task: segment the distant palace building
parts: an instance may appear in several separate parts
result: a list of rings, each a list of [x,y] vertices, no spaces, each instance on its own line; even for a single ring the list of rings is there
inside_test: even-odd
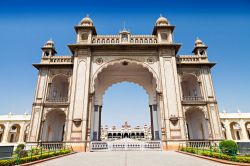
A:
[[[113,126],[110,128],[106,125],[103,127],[102,125],[101,132],[101,140],[113,140],[127,138],[142,140],[151,140],[152,138],[151,131],[151,127],[148,125],[144,125],[143,127],[139,126],[134,127],[134,128],[129,125],[128,122],[124,122],[126,123],[120,128],[115,127],[117,126]]]

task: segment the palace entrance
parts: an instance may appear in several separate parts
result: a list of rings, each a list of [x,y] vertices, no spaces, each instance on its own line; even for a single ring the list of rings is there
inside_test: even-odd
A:
[[[94,81],[95,85],[94,86],[95,90],[93,108],[92,116],[91,133],[91,141],[101,141],[101,126],[102,122],[101,122],[103,111],[103,96],[105,92],[108,88],[114,84],[122,82],[129,82],[134,83],[143,87],[148,95],[148,101],[150,118],[151,134],[151,140],[161,140],[160,123],[160,112],[158,106],[158,102],[156,88],[156,80],[153,75],[148,69],[137,63],[133,61],[126,59],[121,60],[109,65],[99,72],[97,76]],[[123,133],[112,133],[114,134],[105,141],[112,141],[123,138],[129,138],[144,137],[144,132],[143,135],[140,133],[134,133],[125,132]],[[124,141],[119,141],[114,144],[121,143],[121,146],[125,146],[128,140]],[[138,144],[138,141],[133,142],[133,139],[129,139],[130,144],[134,143]],[[140,134],[142,135],[136,135]]]
[[[178,51],[181,45],[173,41],[173,35],[174,27],[169,23],[167,19],[161,16],[156,20],[152,34],[142,35],[132,34],[125,29],[121,31],[116,35],[102,35],[98,34],[92,20],[87,16],[81,20],[79,24],[75,26],[76,34],[76,43],[68,45],[72,55],[62,56],[57,56],[54,42],[50,39],[42,48],[41,62],[34,65],[39,71],[34,101],[32,105],[32,114],[28,142],[52,141],[61,142],[70,145],[77,151],[86,151],[93,149],[92,145],[97,144],[105,146],[111,145],[101,141],[101,132],[102,108],[106,107],[103,103],[103,96],[106,90],[114,84],[121,82],[129,82],[137,84],[144,88],[148,96],[148,111],[144,113],[150,115],[150,120],[152,139],[148,141],[161,141],[163,149],[177,149],[180,143],[187,141],[194,141],[198,139],[212,141],[221,139],[222,135],[217,104],[212,82],[211,69],[215,64],[209,61],[206,51],[207,47],[201,40],[196,39],[192,55],[178,55]],[[119,137],[122,148],[131,143],[131,140],[121,140],[127,139],[137,136],[137,133],[124,133],[120,135],[118,133],[110,137]],[[145,142],[140,144],[143,150],[148,145]],[[138,146],[137,141],[134,145]]]

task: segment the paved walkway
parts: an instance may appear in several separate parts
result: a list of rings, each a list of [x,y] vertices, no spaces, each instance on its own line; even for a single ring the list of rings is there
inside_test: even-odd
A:
[[[191,156],[171,151],[145,151],[141,152],[141,151],[137,152],[133,151],[129,152],[122,151],[124,152],[95,152],[79,153],[61,158],[48,161],[43,163],[37,164],[37,166],[94,166],[218,166],[227,166],[225,165]]]

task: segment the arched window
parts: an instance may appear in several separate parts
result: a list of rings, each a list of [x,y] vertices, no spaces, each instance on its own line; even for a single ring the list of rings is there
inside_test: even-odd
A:
[[[233,139],[236,140],[240,140],[241,138],[241,129],[240,125],[236,122],[231,122],[230,125],[231,134]]]
[[[49,94],[48,101],[53,102],[66,102],[68,101],[68,97],[69,85],[68,78],[66,76],[62,75],[57,75],[59,76],[54,77],[51,84],[49,86]]]
[[[246,122],[245,126],[248,137],[249,140],[250,138],[250,122]]]
[[[187,127],[188,136],[190,140],[204,140],[208,139],[209,135],[208,130],[207,121],[203,112],[197,108],[191,108],[193,109],[189,109],[185,114]]]
[[[201,93],[201,91],[199,83],[196,76],[195,76],[191,74],[184,74],[182,77],[181,87],[182,87],[183,100],[199,100],[203,99]]]
[[[12,125],[9,131],[8,141],[11,143],[14,143],[19,141],[20,129],[20,125],[16,124]]]
[[[59,142],[63,141],[64,133],[64,127],[66,119],[66,116],[64,112],[60,110],[52,110],[46,115],[46,119],[43,125],[42,136],[42,141],[46,141]]]

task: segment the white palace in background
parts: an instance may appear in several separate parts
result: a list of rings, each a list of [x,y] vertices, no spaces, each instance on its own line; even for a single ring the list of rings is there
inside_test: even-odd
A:
[[[116,35],[98,35],[92,20],[87,16],[81,20],[79,24],[75,26],[76,36],[76,43],[68,45],[72,55],[62,56],[56,55],[56,50],[54,42],[49,40],[42,48],[41,62],[32,65],[39,71],[30,121],[18,120],[19,117],[26,117],[18,115],[16,122],[13,114],[1,119],[1,142],[26,141],[30,143],[49,142],[61,142],[72,145],[76,151],[87,151],[91,149],[92,143],[102,143],[102,132],[101,121],[102,113],[103,101],[103,95],[109,86],[126,81],[135,83],[143,87],[148,95],[149,111],[145,110],[145,114],[150,114],[151,141],[160,141],[163,149],[174,149],[178,147],[180,142],[204,140],[215,141],[225,138],[249,140],[249,115],[235,114],[219,114],[217,103],[212,80],[211,70],[215,64],[208,60],[207,47],[201,40],[197,39],[194,44],[192,55],[178,55],[181,45],[173,40],[173,34],[175,26],[171,25],[166,18],[160,16],[156,21],[151,35],[135,35],[124,29]]]

